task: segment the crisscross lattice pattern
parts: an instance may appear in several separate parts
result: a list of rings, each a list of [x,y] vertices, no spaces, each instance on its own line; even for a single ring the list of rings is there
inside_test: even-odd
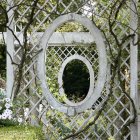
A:
[[[115,41],[109,31],[108,16],[114,3],[114,0],[111,0],[107,2],[102,2],[94,1],[94,2],[83,0],[70,0],[72,1],[59,0],[59,2],[51,0],[46,0],[38,3],[34,17],[34,24],[32,24],[29,30],[28,39],[29,44],[28,53],[28,59],[24,67],[24,71],[22,79],[22,85],[18,97],[19,103],[24,102],[24,109],[29,109],[26,119],[30,121],[34,124],[38,124],[40,119],[43,124],[47,139],[54,140],[58,139],[61,140],[65,136],[70,133],[76,132],[81,129],[94,119],[97,112],[100,108],[102,103],[105,101],[110,89],[109,81],[111,77],[111,73],[110,66],[115,64],[111,56],[109,46],[106,47],[107,56],[108,62],[108,69],[107,78],[104,89],[103,89],[101,98],[93,105],[92,109],[86,110],[82,113],[76,115],[72,117],[67,116],[67,115],[56,110],[48,104],[45,98],[42,94],[42,90],[40,86],[40,81],[37,74],[36,69],[36,52],[40,49],[38,45],[41,37],[38,37],[39,32],[44,32],[47,28],[50,23],[59,16],[67,13],[74,12],[93,19],[93,20],[98,27],[105,32],[107,37],[111,43],[112,52],[114,56],[118,53],[117,47]],[[130,93],[130,45],[125,45],[122,49],[121,66],[121,75],[122,85],[118,82],[117,77],[113,88],[113,92],[111,97],[107,104],[105,109],[99,118],[94,125],[90,127],[87,131],[83,132],[75,139],[80,140],[106,140],[112,137],[119,139],[130,139],[131,132],[129,126],[122,131],[123,126],[130,120],[130,102],[129,100],[122,91]],[[96,45],[91,44],[83,45],[76,45],[73,44],[69,45],[50,45],[46,51],[46,68],[48,75],[46,75],[49,89],[58,100],[61,101],[61,99],[58,93],[59,89],[57,81],[59,69],[63,62],[66,58],[72,55],[77,54],[84,56],[89,61],[93,68],[95,73],[95,83],[98,76],[98,71],[99,65],[98,54],[97,50]],[[113,31],[116,33],[120,41],[125,35],[129,34],[129,27],[124,25],[129,25],[130,16],[128,7],[129,3],[128,3],[120,10],[120,16],[121,18],[117,20],[113,26]],[[31,12],[31,6],[33,2],[28,1],[28,4],[19,6],[16,10],[15,19],[14,24],[18,33],[17,37],[23,36],[24,29],[27,22],[29,12]],[[14,51],[14,57],[17,62],[20,62],[21,58],[21,47],[17,44]],[[17,110],[17,114],[20,114],[22,112],[23,106],[22,106]],[[27,2],[22,0],[18,3],[25,3]],[[122,20],[124,20],[125,24],[121,24]],[[15,74],[17,69],[15,66]],[[91,13],[91,12],[93,12],[93,18]],[[125,134],[122,136],[123,132]]]

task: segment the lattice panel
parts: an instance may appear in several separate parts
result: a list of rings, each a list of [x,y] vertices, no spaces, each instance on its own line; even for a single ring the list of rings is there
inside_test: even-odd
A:
[[[24,71],[22,79],[22,86],[20,87],[20,91],[17,97],[19,104],[19,108],[16,110],[18,115],[24,114],[24,110],[29,109],[25,119],[35,125],[39,125],[39,119],[43,125],[43,129],[46,135],[47,140],[60,140],[67,135],[78,131],[81,129],[94,119],[103,102],[105,101],[110,90],[109,81],[111,77],[111,73],[110,66],[115,64],[113,60],[110,53],[110,49],[108,45],[106,45],[107,58],[108,64],[108,68],[107,79],[104,88],[102,92],[102,96],[94,103],[92,108],[87,110],[72,117],[70,117],[63,113],[58,111],[51,106],[47,101],[43,95],[40,85],[41,82],[36,71],[37,67],[36,63],[37,61],[37,57],[36,52],[41,49],[39,45],[40,39],[37,33],[44,32],[53,21],[54,20],[61,15],[73,12],[73,13],[77,13],[92,19],[99,28],[106,33],[107,37],[111,43],[111,49],[114,56],[116,56],[118,52],[118,49],[112,36],[109,31],[108,18],[109,13],[114,3],[114,0],[111,0],[107,2],[103,2],[84,0],[72,0],[68,1],[62,0],[56,1],[46,0],[38,3],[34,17],[34,24],[31,25],[28,35],[28,43],[29,47],[28,54],[28,59],[24,65]],[[118,82],[117,77],[113,88],[113,92],[111,97],[107,104],[106,108],[101,115],[94,125],[74,139],[79,140],[108,140],[109,138],[129,140],[131,133],[129,126],[124,129],[123,130],[123,126],[130,120],[131,115],[130,110],[130,101],[123,92],[124,88],[127,93],[130,93],[130,47],[129,43],[122,48],[121,66],[121,78],[123,82],[123,86]],[[50,75],[45,74],[47,79],[46,82],[51,84],[49,84],[49,89],[60,102],[61,100],[58,93],[59,89],[57,82],[58,78],[58,73],[61,66],[65,59],[75,54],[79,54],[87,59],[93,67],[95,76],[95,85],[98,75],[99,63],[97,50],[96,45],[91,44],[85,45],[78,45],[72,44],[68,46],[49,46],[46,52],[46,71],[52,74]],[[33,5],[33,1],[22,1],[22,0],[17,3],[23,3],[23,6],[19,6],[16,10],[15,20],[14,24],[19,37],[23,35],[25,26],[27,22],[29,12],[31,12],[31,7],[28,5],[24,6],[24,3],[28,2],[29,5]],[[125,35],[129,34],[129,27],[124,25],[129,25],[130,13],[128,6],[129,2],[122,8],[120,13],[121,17],[113,26],[113,30],[119,37],[120,41]],[[15,47],[14,57],[17,62],[21,62],[21,47],[17,45]],[[124,19],[125,24],[120,24]],[[17,69],[15,66],[15,75]],[[57,92],[57,95],[54,94]],[[53,89],[55,86],[55,90]],[[93,11],[93,18],[92,16]]]
[[[96,82],[98,74],[98,66],[99,68],[98,59],[98,53],[96,49],[96,46],[92,45],[86,45],[88,46],[83,45],[85,46],[64,46],[66,47],[60,46],[51,46],[47,49],[46,54],[46,73],[47,83],[51,83],[50,84],[49,88],[51,92],[57,95],[54,96],[56,96],[60,95],[59,93],[57,94],[55,93],[59,92],[58,89],[59,89],[59,85],[55,83],[58,83],[58,75],[60,68],[62,64],[66,59],[67,58],[73,55],[77,54],[82,56],[86,58],[91,64],[94,70],[95,83],[96,85]],[[54,91],[54,86],[55,86],[56,91]],[[52,89],[53,89],[52,92],[51,89]],[[62,98],[58,99],[61,100],[61,99]]]

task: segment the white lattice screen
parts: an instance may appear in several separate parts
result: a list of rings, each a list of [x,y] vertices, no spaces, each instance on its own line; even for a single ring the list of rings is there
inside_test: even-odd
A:
[[[112,6],[116,2],[113,0],[109,0],[108,2],[95,0],[72,0],[68,1],[62,0],[56,1],[44,0],[38,2],[34,18],[34,22],[30,27],[28,34],[28,54],[26,63],[24,65],[24,70],[21,82],[20,92],[17,97],[20,105],[17,111],[17,114],[23,113],[23,109],[29,109],[27,119],[28,121],[35,125],[43,124],[47,139],[48,140],[54,140],[58,139],[60,140],[69,134],[79,131],[90,122],[92,121],[103,103],[106,99],[110,89],[111,72],[110,68],[114,63],[111,57],[110,50],[104,37],[104,41],[106,46],[107,66],[107,73],[106,80],[99,99],[92,105],[92,108],[82,111],[82,113],[74,113],[74,116],[69,116],[65,113],[59,111],[49,104],[44,95],[42,89],[40,76],[39,78],[37,70],[38,65],[37,63],[40,53],[36,55],[36,52],[42,49],[40,43],[43,34],[53,22],[57,18],[66,14],[72,13],[76,13],[91,20],[92,19],[97,26],[106,33],[106,37],[110,40],[113,55],[117,54],[118,52],[115,41],[110,33],[108,22],[108,16]],[[137,80],[137,71],[131,68],[137,67],[137,58],[135,54],[137,48],[130,44],[130,40],[122,47],[121,68],[121,79],[124,85],[122,86],[118,81],[116,76],[112,95],[105,109],[95,124],[86,131],[81,133],[78,137],[73,139],[82,140],[107,140],[113,136],[116,140],[130,140],[128,139],[137,140],[133,135],[134,131],[137,133],[133,125],[131,130],[129,126],[122,131],[123,126],[131,119],[130,101],[122,91],[124,90],[131,95],[135,102],[137,93],[135,89],[136,87],[135,83]],[[89,43],[80,42],[80,43],[73,42],[69,43],[65,40],[64,42],[58,43],[55,41],[49,42],[49,45],[46,51],[45,61],[46,65],[46,83],[48,83],[48,90],[54,95],[57,100],[66,105],[59,94],[58,74],[62,64],[69,57],[75,55],[80,55],[88,60],[94,71],[94,86],[97,83],[99,67],[99,53],[97,49],[97,46],[94,40]],[[9,25],[14,28],[17,36],[20,40],[22,45],[24,41],[23,38],[24,29],[27,22],[29,12],[31,12],[31,6],[33,1],[20,0],[14,2],[18,4],[23,3],[22,5],[14,9],[14,11],[10,11],[9,16],[10,18],[15,11],[14,20],[11,17],[12,24]],[[130,24],[130,20],[137,20],[133,16],[135,15],[129,7],[131,7],[135,12],[134,3],[128,0],[120,12],[120,16],[113,27],[113,31],[118,36],[120,41],[125,35],[130,34],[130,30],[129,25],[135,29],[135,22]],[[13,49],[8,49],[11,55],[18,64],[21,60],[21,48],[18,41],[13,36],[9,30],[6,35],[10,38],[7,42],[8,48],[13,47]],[[12,69],[7,73],[11,76],[10,78],[14,85],[17,84],[15,78],[17,67],[11,65],[9,58],[8,60],[8,68]],[[10,95],[12,88],[11,83],[8,83],[8,95]],[[82,28],[79,32],[83,33],[83,31],[88,30]],[[51,39],[55,39],[59,41],[60,40],[53,37]],[[62,39],[65,39],[65,34]],[[124,132],[126,133],[122,136]]]

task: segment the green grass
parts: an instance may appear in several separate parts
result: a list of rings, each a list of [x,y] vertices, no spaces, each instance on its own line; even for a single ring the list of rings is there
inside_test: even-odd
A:
[[[6,126],[8,127],[0,127],[0,140],[44,140],[44,136],[42,132],[41,128],[28,126],[8,126],[10,127]]]

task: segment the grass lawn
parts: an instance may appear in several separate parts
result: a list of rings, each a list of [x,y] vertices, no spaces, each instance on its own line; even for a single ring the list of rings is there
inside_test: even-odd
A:
[[[0,140],[44,140],[44,136],[42,132],[41,128],[28,126],[8,126],[10,127],[6,126],[8,127],[0,127]]]

